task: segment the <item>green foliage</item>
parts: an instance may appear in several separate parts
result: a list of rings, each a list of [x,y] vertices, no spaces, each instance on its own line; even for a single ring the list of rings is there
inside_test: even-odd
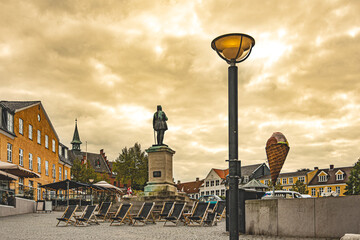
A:
[[[283,188],[283,187],[279,181],[277,181],[275,185],[275,190],[282,190]],[[271,180],[269,180],[268,186],[271,191],[273,188],[273,184]]]
[[[302,182],[298,180],[293,185],[291,189],[293,191],[299,192],[301,194],[308,194],[309,190],[308,192],[306,185]]]
[[[80,160],[75,158],[71,171],[73,178],[74,181],[85,183],[90,183],[89,179],[94,179],[94,182],[100,181],[101,179],[98,174],[96,174],[94,169],[91,167],[89,162],[86,163],[88,164],[82,164]]]
[[[345,191],[345,195],[360,195],[360,157],[357,162],[351,171],[348,182],[346,184]]]
[[[113,172],[117,173],[117,180],[119,180],[123,183],[129,183],[133,189],[138,190],[143,190],[144,187],[148,179],[148,157],[145,152],[141,151],[141,146],[139,143],[135,143],[135,145],[128,149],[127,147],[123,148],[121,153],[117,159],[115,160]]]

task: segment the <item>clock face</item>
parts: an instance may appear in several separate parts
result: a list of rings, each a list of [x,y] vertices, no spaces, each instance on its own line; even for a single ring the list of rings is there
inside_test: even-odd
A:
[[[38,118],[39,123],[41,119],[41,118],[39,114],[37,116]]]

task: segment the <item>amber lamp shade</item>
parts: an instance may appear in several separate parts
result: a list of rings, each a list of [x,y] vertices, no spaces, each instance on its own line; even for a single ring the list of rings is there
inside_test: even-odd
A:
[[[252,48],[255,44],[255,39],[250,36],[245,34],[237,33],[231,33],[233,34],[228,34],[220,36],[214,39],[211,44],[212,49],[216,51],[220,57],[230,64],[233,63],[233,64],[238,63],[243,61],[250,55]]]

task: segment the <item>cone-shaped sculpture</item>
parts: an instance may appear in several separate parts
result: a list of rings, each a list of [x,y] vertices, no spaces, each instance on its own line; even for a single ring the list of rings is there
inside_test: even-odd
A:
[[[290,148],[286,138],[283,134],[279,132],[275,132],[268,140],[266,144],[266,152],[269,165],[270,169],[271,177],[272,184],[275,186],[278,177],[286,158]]]

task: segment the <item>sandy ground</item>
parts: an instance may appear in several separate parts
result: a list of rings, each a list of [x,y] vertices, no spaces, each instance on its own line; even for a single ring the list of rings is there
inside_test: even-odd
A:
[[[162,222],[139,227],[135,227],[127,225],[117,226],[109,226],[109,222],[100,223],[100,225],[93,225],[86,227],[76,227],[72,226],[64,227],[56,227],[57,222],[56,217],[60,217],[63,213],[57,212],[48,213],[29,214],[5,217],[0,218],[0,240],[17,239],[55,239],[75,239],[79,240],[84,239],[127,239],[131,240],[138,239],[156,239],[179,240],[189,239],[200,240],[210,240],[214,239],[221,240],[226,240],[230,238],[225,232],[225,221],[220,222],[217,226],[209,227],[190,227],[181,225],[177,227],[164,227]],[[303,238],[291,238],[241,235],[239,239],[290,239],[294,240]],[[308,240],[309,238],[304,238]]]

